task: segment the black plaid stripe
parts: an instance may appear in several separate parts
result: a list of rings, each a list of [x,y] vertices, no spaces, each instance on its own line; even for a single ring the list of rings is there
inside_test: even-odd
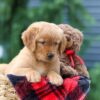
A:
[[[64,100],[67,94],[67,90],[62,86],[64,85],[60,86],[55,86],[51,84],[51,86],[54,90],[55,95],[60,98],[57,99],[62,100],[63,97],[63,100]]]
[[[83,92],[81,91],[79,86],[75,86],[77,87],[71,92],[70,92],[66,98],[66,100],[73,100],[74,97],[74,100],[76,100],[80,98],[81,96],[82,94],[83,96]]]
[[[58,88],[57,86],[57,89],[63,97],[65,99],[67,92],[67,91],[63,86],[59,86]]]
[[[35,93],[37,92],[33,90],[29,92],[29,95],[26,95],[26,96],[21,99],[23,100],[41,100],[37,97],[39,96]]]
[[[53,92],[52,89],[51,89],[49,84],[45,85],[45,86],[41,88],[36,90],[38,92],[36,92],[39,97],[42,98],[43,98],[49,94]]]
[[[62,99],[58,92],[57,91],[57,87],[53,85],[50,83],[50,87],[52,90],[52,91],[58,99],[59,100],[61,100]]]

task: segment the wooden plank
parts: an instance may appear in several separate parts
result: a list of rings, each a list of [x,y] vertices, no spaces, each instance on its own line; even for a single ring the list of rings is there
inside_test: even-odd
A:
[[[84,54],[84,58],[87,62],[88,61],[100,62],[100,55],[99,57],[95,56],[96,57],[92,56],[85,56]]]
[[[85,60],[85,64],[87,68],[90,68],[94,66],[96,62],[86,62]]]
[[[100,14],[100,10],[94,10],[96,11],[92,10],[89,10],[89,13],[92,14]]]
[[[99,41],[94,41],[91,46],[92,47],[97,48],[95,47],[100,47],[100,41],[98,40]]]
[[[92,3],[90,2],[95,3],[99,3],[100,1],[98,0],[82,0],[82,2],[86,4],[87,3]]]
[[[100,33],[100,28],[98,27],[94,27],[96,28],[90,28],[84,32],[89,33],[94,33],[92,32],[96,33]]]
[[[100,19],[100,13],[96,14],[91,15],[93,16],[93,17],[98,19],[99,17]]]
[[[98,7],[99,6],[94,7],[96,6],[92,7],[86,7],[86,9],[90,12],[95,12],[93,13],[98,12],[99,12],[100,15],[100,6]]]
[[[82,0],[82,2],[84,5],[85,6],[100,6],[100,1],[98,0]]]
[[[98,56],[99,55],[100,57],[100,52],[92,51],[94,52],[87,51],[84,53],[84,57],[86,55],[90,56],[88,55],[93,55]]]
[[[84,30],[83,34],[84,33],[86,39],[88,37],[89,39],[92,35],[92,38],[96,36],[96,37],[100,37],[100,30],[99,32],[95,32],[89,31],[91,32],[85,32]]]

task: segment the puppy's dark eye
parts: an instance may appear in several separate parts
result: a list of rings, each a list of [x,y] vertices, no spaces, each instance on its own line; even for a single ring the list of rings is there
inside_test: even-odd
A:
[[[38,43],[42,44],[42,45],[46,44],[46,41],[38,41]]]
[[[59,43],[58,42],[54,42],[54,45],[58,45]]]

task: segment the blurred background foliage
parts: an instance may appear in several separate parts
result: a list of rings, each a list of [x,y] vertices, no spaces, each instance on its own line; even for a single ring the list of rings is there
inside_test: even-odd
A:
[[[3,46],[4,50],[4,54],[2,58],[1,57],[1,61],[8,62],[17,54],[22,47],[23,46],[20,37],[21,37],[21,33],[25,30],[27,26],[33,22],[38,21],[45,20],[43,21],[53,22],[58,24],[64,22],[64,17],[68,18],[69,24],[71,24],[71,25],[81,29],[84,28],[85,28],[85,23],[83,23],[87,21],[91,23],[93,22],[92,18],[88,13],[84,7],[81,2],[81,0],[40,0],[41,2],[39,6],[35,6],[33,7],[28,5],[29,0],[0,0],[0,36],[0,44]],[[64,15],[64,11],[67,11],[68,14]],[[86,20],[83,22],[82,18]]]
[[[64,23],[67,18],[69,24],[77,28],[82,29],[86,28],[85,25],[87,23],[93,24],[94,22],[93,18],[91,17],[85,8],[82,3],[82,0],[40,0],[40,5],[36,6],[30,6],[28,5],[30,0],[0,0],[0,49],[2,46],[3,50],[3,56],[1,56],[0,61],[0,63],[4,62],[8,63],[20,50],[23,46],[21,39],[21,34],[32,22],[39,21],[44,21],[53,22],[57,24]],[[100,74],[99,67],[97,67],[95,68],[90,70],[91,79],[93,80],[91,85],[92,89],[89,95],[88,100],[96,100],[96,98],[100,98],[99,93],[100,87],[99,82],[99,78]],[[88,45],[90,45],[91,41],[87,40],[85,40],[80,54],[84,54],[83,53]]]
[[[100,100],[100,82],[99,84],[100,80],[100,64],[96,64],[95,67],[90,70],[90,74],[91,78],[92,81],[90,82],[92,83],[91,86],[91,90],[87,98],[87,100]]]

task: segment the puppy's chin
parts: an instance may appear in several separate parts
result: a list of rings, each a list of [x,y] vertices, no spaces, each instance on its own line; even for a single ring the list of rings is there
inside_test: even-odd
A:
[[[36,59],[41,62],[48,63],[54,63],[58,58],[55,57],[51,59],[49,59],[45,56],[41,55],[36,55]]]

